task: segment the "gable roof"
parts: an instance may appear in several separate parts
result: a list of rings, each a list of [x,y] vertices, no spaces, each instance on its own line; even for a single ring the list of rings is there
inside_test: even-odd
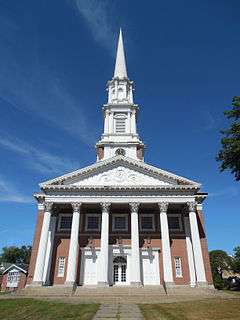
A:
[[[28,265],[26,264],[11,264],[8,268],[3,271],[3,274],[7,273],[9,271],[13,268],[19,269],[18,270],[23,272],[23,273],[27,274],[28,270]]]
[[[70,188],[79,189],[83,188],[83,186],[77,185],[73,182],[77,179],[85,177],[91,174],[95,174],[100,170],[108,170],[113,166],[127,166],[134,170],[138,170],[146,174],[151,175],[155,178],[160,180],[164,179],[170,182],[162,187],[171,187],[171,181],[175,188],[181,187],[186,188],[190,188],[199,189],[201,185],[196,182],[169,172],[158,168],[137,160],[120,155],[116,156],[100,161],[89,166],[83,168],[55,178],[41,183],[39,185],[41,189],[63,188],[66,189]]]

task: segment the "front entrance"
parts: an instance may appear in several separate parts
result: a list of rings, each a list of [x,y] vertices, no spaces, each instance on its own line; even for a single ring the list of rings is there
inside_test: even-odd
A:
[[[126,258],[125,258],[121,256],[117,256],[119,257],[115,257],[113,261],[113,283],[116,285],[126,285],[126,278],[127,262]]]

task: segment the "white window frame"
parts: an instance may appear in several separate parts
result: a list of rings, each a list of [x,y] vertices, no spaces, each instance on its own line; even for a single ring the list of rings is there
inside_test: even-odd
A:
[[[140,214],[140,220],[139,218],[140,222],[140,231],[147,231],[152,232],[150,231],[155,231],[155,215],[153,214]],[[142,217],[152,217],[152,226],[154,226],[150,229],[148,229],[142,228]]]
[[[177,256],[175,257],[174,257],[175,273],[176,278],[181,278],[183,277],[182,270],[182,264],[181,257]],[[177,266],[177,263],[179,263],[179,266]],[[179,273],[176,271],[179,270]]]
[[[85,231],[100,231],[101,219],[101,214],[94,214],[88,213],[87,215],[86,213],[85,222]],[[99,219],[99,221],[98,228],[88,228],[88,217],[98,217]]]
[[[112,217],[112,231],[128,231],[128,214],[113,214]],[[126,224],[124,229],[115,229],[115,218],[117,217],[125,217]]]
[[[179,221],[179,228],[175,229],[177,228],[170,228],[170,227],[169,225],[169,230],[172,231],[183,231],[183,227],[182,222],[181,214],[168,214],[168,217],[177,217]]]
[[[61,228],[61,219],[64,215],[65,218],[67,216],[72,217],[72,214],[67,214],[61,213],[63,214],[59,214],[58,225],[58,231],[71,231],[71,227],[70,229],[68,228]]]
[[[20,271],[17,269],[13,269],[9,271],[7,275],[7,286],[5,287],[13,288],[17,288],[19,283],[20,277]]]
[[[64,277],[65,273],[66,258],[64,256],[60,256],[59,258],[58,256],[58,272],[57,277]],[[61,258],[63,262],[63,266],[60,266],[60,260]]]

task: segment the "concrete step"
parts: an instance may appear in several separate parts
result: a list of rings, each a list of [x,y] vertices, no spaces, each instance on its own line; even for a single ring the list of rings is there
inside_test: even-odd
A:
[[[21,290],[18,290],[11,294],[14,294],[12,295],[25,296],[71,296],[73,293],[73,287],[55,286],[34,287],[28,286]]]

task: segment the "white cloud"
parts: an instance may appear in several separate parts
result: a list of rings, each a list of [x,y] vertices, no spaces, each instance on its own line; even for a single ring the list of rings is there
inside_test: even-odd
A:
[[[22,193],[17,190],[16,189],[10,182],[6,180],[1,176],[0,177],[0,201],[7,202],[26,203],[31,203],[33,202],[33,198],[32,197],[23,195]]]
[[[39,172],[46,174],[61,174],[64,172],[69,171],[75,169],[79,167],[79,163],[75,161],[71,160],[55,155],[50,154],[50,153],[30,145],[21,140],[14,138],[10,138],[0,137],[0,145],[9,150],[16,153],[24,158],[28,165],[33,169]]]
[[[112,15],[109,11],[110,9],[109,2],[102,0],[101,1],[97,0],[75,0],[77,10],[80,14],[85,20],[92,33],[93,37],[95,41],[102,45],[113,54],[114,43],[115,34],[112,27],[113,24],[111,20]],[[113,5],[113,2],[110,2],[111,6]]]
[[[239,188],[232,186],[228,187],[226,187],[222,189],[215,192],[209,193],[209,197],[235,197],[239,195]]]

